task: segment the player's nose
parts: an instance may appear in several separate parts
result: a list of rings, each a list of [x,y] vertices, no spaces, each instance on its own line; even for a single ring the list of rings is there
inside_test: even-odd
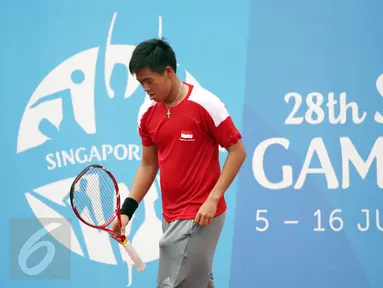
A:
[[[149,85],[144,83],[145,84],[142,84],[144,90],[147,94],[150,90],[150,89]]]

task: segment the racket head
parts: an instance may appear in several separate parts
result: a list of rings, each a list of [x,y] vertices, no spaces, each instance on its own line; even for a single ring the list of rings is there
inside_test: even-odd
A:
[[[72,208],[78,219],[88,226],[106,231],[113,236],[117,238],[116,240],[123,242],[126,237],[118,234],[106,227],[117,217],[121,229],[119,188],[116,179],[110,171],[101,165],[93,164],[82,170],[74,180],[70,189],[70,200]]]

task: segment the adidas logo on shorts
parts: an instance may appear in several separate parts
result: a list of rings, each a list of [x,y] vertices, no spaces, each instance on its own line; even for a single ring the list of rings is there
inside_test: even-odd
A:
[[[171,281],[169,277],[167,277],[163,282],[164,285],[172,285]]]

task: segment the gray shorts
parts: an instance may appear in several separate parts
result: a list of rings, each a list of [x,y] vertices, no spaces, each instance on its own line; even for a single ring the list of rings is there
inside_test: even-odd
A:
[[[194,220],[178,220],[169,223],[165,221],[162,222],[163,235],[159,243],[160,249],[159,268],[156,288],[207,288],[209,285],[214,287],[214,283],[212,271],[212,267],[215,250],[225,221],[226,213],[215,217],[209,226],[201,226],[194,223]]]

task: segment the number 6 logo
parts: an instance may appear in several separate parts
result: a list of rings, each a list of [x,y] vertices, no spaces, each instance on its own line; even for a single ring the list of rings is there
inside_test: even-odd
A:
[[[21,249],[18,256],[18,260],[19,266],[24,273],[30,276],[34,276],[39,274],[45,270],[49,266],[53,259],[55,255],[55,246],[51,242],[47,241],[42,241],[38,242],[44,235],[55,229],[56,229],[62,225],[61,223],[51,223],[46,226],[42,228],[32,235],[25,243]],[[47,252],[41,262],[36,265],[32,267],[27,267],[27,260],[35,251],[44,246],[47,248]]]

